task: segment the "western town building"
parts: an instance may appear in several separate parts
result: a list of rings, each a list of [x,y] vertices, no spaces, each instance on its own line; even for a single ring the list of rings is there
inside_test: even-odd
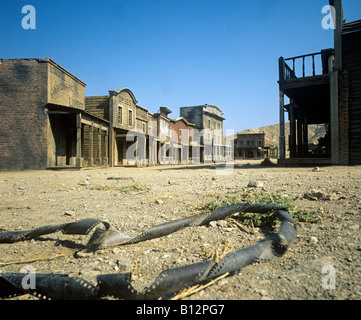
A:
[[[43,169],[58,166],[83,166],[82,159],[84,158],[102,163],[107,161],[107,139],[109,123],[105,120],[85,112],[84,95],[86,84],[77,78],[52,60],[47,58],[45,59],[0,59],[0,103],[2,115],[0,119],[0,169],[20,170],[25,169]]]
[[[172,153],[171,158],[174,163],[188,164],[189,163],[200,163],[200,154],[199,143],[194,140],[195,128],[195,124],[190,123],[182,117],[170,120],[170,140],[172,147]]]
[[[211,105],[205,104],[205,105],[182,107],[180,109],[180,116],[194,124],[200,135],[199,139],[201,148],[200,149],[200,161],[203,162],[222,161],[224,154],[223,131],[223,122],[225,119],[223,116],[223,111],[215,105]]]
[[[279,58],[280,124],[280,154],[279,163],[287,165],[310,164],[337,164],[348,165],[361,164],[361,20],[350,22],[344,21],[342,0],[329,0],[330,5],[335,8],[333,16],[335,22],[334,39],[334,48],[325,49],[315,53],[301,55],[289,58]],[[319,140],[318,152],[309,150],[308,135],[308,128],[309,124],[321,124],[325,126],[326,132],[325,136]],[[290,123],[289,148],[290,157],[286,159],[285,130],[285,112],[287,112]],[[285,97],[289,97],[289,104],[285,104]]]
[[[234,159],[263,159],[270,156],[270,140],[265,133],[239,133],[235,135],[234,148]]]
[[[51,59],[0,59],[0,108],[2,115],[0,119],[0,170],[13,170],[59,168],[80,168],[86,166],[156,165],[161,164],[190,163],[199,163],[201,156],[199,135],[195,135],[195,125],[185,118],[174,119],[168,118],[172,111],[165,107],[160,107],[159,112],[153,113],[139,105],[134,93],[129,88],[121,88],[115,91],[109,90],[107,95],[85,97],[86,84]],[[215,133],[215,128],[223,130],[223,112],[216,106],[204,106],[204,124],[213,128],[208,137],[212,147],[209,155],[209,159],[218,159],[221,152],[222,140],[221,133]]]
[[[170,135],[171,135],[170,124],[170,118],[167,116],[173,112],[165,107],[160,107],[159,111],[153,114],[153,128],[155,128],[156,136],[151,149],[155,148],[155,153],[154,157],[156,162],[151,164],[169,164]]]
[[[109,91],[109,94],[105,96],[85,97],[85,110],[91,114],[106,120],[109,122],[109,164],[112,166],[128,164],[126,154],[127,150],[133,142],[126,140],[127,133],[131,130],[134,131],[137,129],[137,124],[140,125],[141,121],[137,122],[137,101],[132,91],[126,88],[121,88],[114,91]],[[145,121],[147,121],[146,116],[145,117]],[[142,130],[142,125],[140,127]]]

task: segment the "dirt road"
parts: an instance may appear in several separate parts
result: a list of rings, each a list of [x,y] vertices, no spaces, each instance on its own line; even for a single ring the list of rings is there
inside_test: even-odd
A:
[[[297,237],[288,252],[281,258],[248,266],[235,276],[226,278],[184,299],[270,299],[274,300],[293,299],[361,299],[361,195],[361,167],[341,167],[301,168],[261,167],[258,161],[236,162],[234,167],[225,171],[214,165],[175,166],[131,168],[97,168],[78,171],[40,171],[0,172],[0,231],[5,231],[30,229],[45,225],[71,222],[86,218],[96,218],[109,222],[112,229],[132,235],[137,234],[155,225],[197,213],[202,205],[236,190],[259,190],[270,193],[280,192],[284,198],[300,197],[295,203],[299,209],[317,211],[317,223],[297,222]],[[135,288],[140,290],[151,283],[162,270],[205,260],[217,246],[227,243],[235,250],[256,243],[265,237],[258,227],[255,234],[244,232],[228,221],[207,226],[189,228],[159,239],[150,240],[136,245],[102,249],[91,254],[77,255],[74,243],[82,245],[87,242],[89,236],[73,236],[55,233],[39,239],[9,244],[0,244],[0,272],[20,272],[26,266],[30,266],[40,273],[64,273],[93,281],[97,274],[132,271]],[[250,181],[259,181],[255,188],[247,187]],[[36,299],[26,295],[15,299]]]

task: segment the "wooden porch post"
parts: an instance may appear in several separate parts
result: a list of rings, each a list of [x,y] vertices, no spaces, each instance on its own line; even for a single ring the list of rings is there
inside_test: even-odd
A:
[[[98,157],[97,161],[99,165],[102,165],[102,139],[101,128],[98,128]]]
[[[90,155],[89,160],[89,166],[92,166],[94,164],[93,153],[93,142],[94,126],[92,125],[88,126],[90,127],[89,134],[89,157]]]
[[[279,138],[280,154],[280,159],[284,159],[286,158],[285,145],[285,128],[284,109],[284,93],[280,88],[279,101],[279,106],[280,126],[280,134]]]
[[[104,145],[105,149],[105,153],[104,164],[109,165],[108,158],[109,160],[108,155],[108,131],[105,131]]]
[[[279,157],[280,159],[284,159],[286,158],[285,145],[285,130],[284,109],[284,93],[281,87],[282,83],[285,79],[285,60],[282,56],[279,59],[279,112],[280,124],[279,145]]]
[[[81,151],[82,139],[82,125],[81,120],[82,118],[81,113],[78,113],[76,117],[76,135],[77,133],[76,142],[76,167],[80,168],[81,166],[82,168],[82,160],[81,155],[82,149]]]
[[[295,158],[296,156],[296,130],[295,125],[296,127],[295,118],[295,105],[293,101],[291,99],[289,112],[290,122],[290,135],[289,139],[290,151],[290,158]]]
[[[303,127],[303,154],[306,156],[308,153],[308,120],[306,116],[304,116]]]
[[[109,147],[108,147],[109,167],[113,167],[115,163],[115,155],[114,157],[115,151],[115,143],[114,122],[114,110],[115,98],[114,93],[113,91],[109,91],[110,95],[109,108],[109,116],[110,120],[108,138]]]
[[[299,114],[297,121],[297,157],[301,157],[303,154],[303,134],[302,129],[303,127],[301,119],[302,119],[302,116]]]

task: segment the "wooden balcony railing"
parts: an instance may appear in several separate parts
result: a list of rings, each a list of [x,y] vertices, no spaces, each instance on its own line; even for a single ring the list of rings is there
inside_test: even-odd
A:
[[[329,74],[329,59],[333,54],[333,49],[327,49],[320,52],[303,55],[289,58],[285,59],[282,56],[279,60],[279,80],[281,81],[288,80],[296,78],[301,78],[323,74]],[[317,64],[318,65],[320,61],[321,70],[319,71],[320,68],[316,68],[316,58],[321,57]],[[296,66],[299,66],[299,61],[301,60],[302,71],[296,70]],[[286,62],[291,61],[292,65],[292,69]],[[311,62],[311,66],[306,64]]]

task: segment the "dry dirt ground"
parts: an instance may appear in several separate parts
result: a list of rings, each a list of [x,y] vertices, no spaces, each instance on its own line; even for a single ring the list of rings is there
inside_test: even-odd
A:
[[[318,211],[318,223],[297,222],[297,238],[283,257],[267,262],[257,263],[244,268],[236,275],[222,279],[210,286],[184,299],[199,300],[261,300],[265,299],[276,300],[357,300],[361,298],[361,196],[361,166],[349,167],[336,166],[320,167],[318,171],[308,168],[261,167],[258,161],[236,162],[235,167],[226,172],[213,165],[100,168],[85,169],[78,171],[38,171],[0,172],[0,231],[25,230],[45,225],[71,222],[86,218],[95,218],[109,222],[112,229],[132,235],[137,235],[151,227],[168,221],[195,214],[199,205],[212,201],[218,196],[234,190],[246,188],[250,181],[259,181],[263,183],[262,189],[267,192],[281,191],[285,197],[300,196],[296,203],[298,209]],[[150,284],[162,270],[206,260],[215,247],[229,242],[234,250],[250,246],[265,237],[260,229],[255,235],[242,231],[234,224],[228,221],[207,226],[187,228],[165,237],[136,244],[103,249],[90,254],[76,255],[80,245],[86,244],[89,236],[64,235],[60,232],[45,236],[40,239],[10,244],[0,244],[0,273],[24,271],[23,267],[31,265],[38,273],[64,273],[91,281],[99,274],[132,271],[134,288],[140,290]],[[303,196],[313,190],[319,191],[313,198]],[[25,295],[15,299],[36,299],[31,296]],[[126,189],[135,185],[141,186],[137,189]]]

